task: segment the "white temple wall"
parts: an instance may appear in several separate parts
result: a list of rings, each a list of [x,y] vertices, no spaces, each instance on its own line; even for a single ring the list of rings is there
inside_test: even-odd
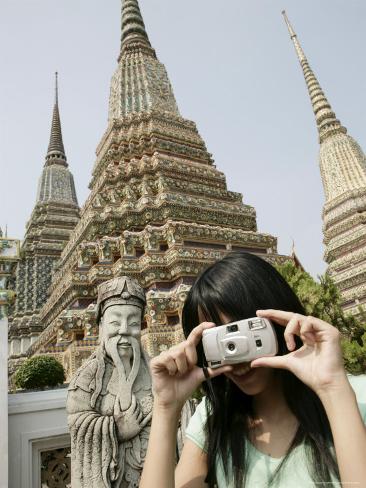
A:
[[[8,488],[8,366],[7,368],[8,360],[8,323],[7,319],[2,319],[0,322],[0,488]]]
[[[70,438],[67,425],[66,406],[67,388],[62,389],[12,394],[8,395],[9,421],[9,488],[37,488],[41,486],[41,452],[70,447]]]

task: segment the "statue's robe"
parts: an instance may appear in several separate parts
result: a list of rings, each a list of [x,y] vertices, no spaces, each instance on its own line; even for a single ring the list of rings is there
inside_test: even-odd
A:
[[[71,436],[72,488],[137,488],[146,454],[150,427],[150,422],[131,440],[123,440],[118,430],[114,416],[114,406],[119,390],[119,379],[117,369],[100,346],[91,357],[77,372],[69,386],[67,404],[68,420]],[[132,388],[132,392],[136,397],[140,409],[145,416],[151,416],[153,401],[151,391],[151,381],[147,358],[142,352],[139,372]]]

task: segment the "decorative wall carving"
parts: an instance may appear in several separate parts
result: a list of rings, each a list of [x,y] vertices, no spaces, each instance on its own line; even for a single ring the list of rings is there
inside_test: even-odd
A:
[[[71,488],[71,448],[68,447],[41,452],[41,488]]]

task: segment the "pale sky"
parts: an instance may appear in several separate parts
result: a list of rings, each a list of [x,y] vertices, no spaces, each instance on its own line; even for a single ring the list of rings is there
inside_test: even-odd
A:
[[[244,203],[255,206],[259,231],[278,236],[278,251],[284,254],[290,253],[294,238],[299,259],[313,276],[324,272],[321,216],[324,197],[318,164],[318,141],[315,122],[301,70],[281,14],[282,9],[286,9],[311,64],[338,117],[365,150],[366,146],[365,48],[366,44],[366,1],[358,0],[139,0],[150,39],[160,59],[166,66],[182,116],[195,121],[218,168],[225,173],[229,189],[243,194]],[[0,87],[0,226],[8,224],[9,236],[21,238],[35,202],[38,180],[41,174],[48,143],[54,94],[54,71],[59,70],[60,90],[60,108],[65,148],[75,180],[79,203],[83,204],[86,198],[97,146],[106,127],[110,78],[115,68],[120,44],[120,0],[1,0],[0,31],[1,70]]]

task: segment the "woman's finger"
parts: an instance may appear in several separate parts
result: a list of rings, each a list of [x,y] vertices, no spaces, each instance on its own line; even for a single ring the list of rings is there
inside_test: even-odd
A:
[[[279,324],[279,325],[286,326],[287,324],[291,319],[294,314],[291,312],[284,311],[271,309],[266,309],[268,310],[257,310],[256,314],[259,317],[267,318],[272,320]]]
[[[180,348],[170,353],[170,354],[173,359],[174,360],[177,367],[177,372],[183,375],[187,372],[188,368],[185,350],[184,348]]]
[[[171,356],[170,357],[169,352],[165,351],[151,361],[151,369],[158,372],[164,371],[168,371],[168,373],[172,376],[176,374],[177,370],[177,366],[175,362]]]
[[[316,342],[320,342],[316,340],[318,339],[317,338],[315,334],[310,332],[302,332],[301,334],[301,338],[304,343],[310,346],[314,346]]]
[[[293,351],[295,349],[296,345],[294,337],[296,335],[302,338],[303,342],[308,344],[309,340],[306,336],[301,336],[301,325],[306,318],[306,316],[300,314],[289,312],[277,310],[270,309],[268,310],[258,310],[257,315],[264,318],[267,318],[285,327],[284,335],[287,347],[289,351]]]
[[[304,334],[309,334],[316,335],[317,332],[321,332],[322,331],[335,329],[334,327],[319,319],[311,316],[307,316],[301,323],[301,333]]]
[[[319,339],[319,335],[314,328],[314,321],[318,320],[313,317],[309,316],[308,316],[301,322],[300,329],[300,336],[304,343],[308,345],[313,346],[318,339]]]
[[[304,343],[310,346],[314,345],[315,338],[310,335],[310,330],[303,330],[304,324],[307,323],[308,318],[300,314],[293,314],[293,316],[287,325],[284,334],[285,339],[288,350],[292,351],[296,348],[295,335],[299,336]]]
[[[231,365],[226,365],[218,368],[208,368],[210,367],[205,368],[206,370],[207,376],[211,379],[216,377],[224,373],[232,372],[233,368]],[[201,382],[205,381],[207,378],[204,372],[204,368],[199,368],[199,374]]]
[[[167,358],[165,362],[166,368],[171,376],[174,376],[178,371],[178,367],[175,361],[171,356],[167,355]]]
[[[326,322],[321,319],[309,316],[304,322],[301,330],[307,337],[311,337],[315,342],[327,342],[331,340],[339,343],[341,334],[337,328]]]
[[[207,368],[208,373],[211,379],[222,374],[225,373],[231,372],[233,370],[233,366],[231,365],[226,365],[219,368],[214,369],[212,368]]]
[[[191,332],[187,338],[187,342],[191,345],[195,347],[198,345],[202,338],[203,330],[211,328],[215,326],[215,324],[210,322],[203,322],[194,328]]]
[[[193,368],[197,363],[197,354],[196,347],[186,342],[185,349],[187,364],[189,368]]]
[[[291,351],[296,347],[295,338],[294,340],[294,335],[300,335],[300,316],[297,314],[292,314],[292,317],[288,323],[285,330],[284,335],[285,340],[287,345],[287,348]]]

